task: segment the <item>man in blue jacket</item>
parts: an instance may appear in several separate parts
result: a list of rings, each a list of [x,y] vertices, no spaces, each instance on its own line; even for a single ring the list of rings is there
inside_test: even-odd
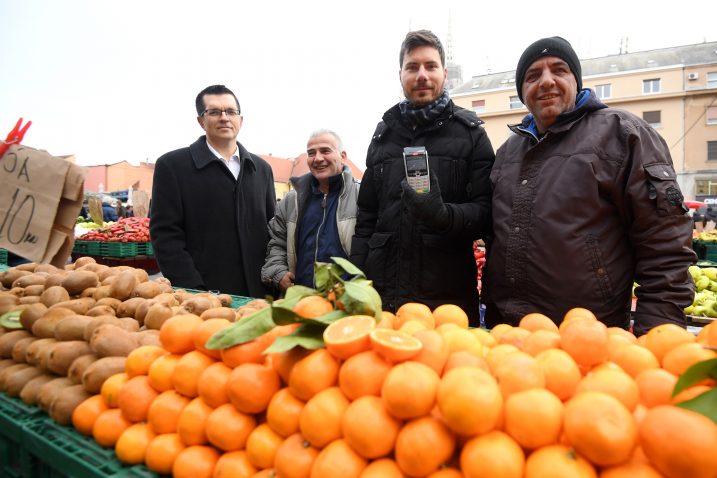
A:
[[[261,282],[260,273],[269,237],[267,223],[274,216],[275,196],[272,170],[267,162],[246,150],[236,139],[242,124],[240,105],[234,93],[223,85],[215,85],[206,88],[198,94],[195,103],[198,123],[206,133],[188,147],[167,153],[157,160],[154,173],[150,228],[153,248],[162,273],[176,286],[254,297],[263,297],[268,291]]]

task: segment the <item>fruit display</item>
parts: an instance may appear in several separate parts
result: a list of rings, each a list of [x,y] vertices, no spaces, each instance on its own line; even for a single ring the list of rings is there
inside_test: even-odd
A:
[[[689,271],[695,284],[695,295],[693,304],[684,309],[685,314],[700,317],[704,317],[717,318],[717,268],[711,267],[701,268],[697,266],[690,266]]]
[[[699,232],[695,230],[693,235],[693,239],[706,242],[717,242],[717,230],[712,230]]]
[[[64,392],[46,391],[43,402],[58,407],[80,433],[92,437],[99,446],[113,449],[118,460],[127,465],[143,464],[153,472],[181,477],[485,477],[617,477],[622,476],[717,477],[717,387],[717,324],[706,325],[697,336],[675,325],[661,325],[639,338],[622,329],[606,327],[585,309],[571,309],[559,325],[540,313],[526,315],[516,327],[504,324],[490,330],[469,328],[465,311],[448,303],[433,310],[420,303],[406,303],[393,314],[382,310],[369,280],[347,261],[316,265],[317,289],[293,286],[280,301],[248,303],[244,313],[227,307],[226,297],[175,290],[164,281],[151,281],[132,268],[106,268],[87,259],[57,271],[38,265],[14,268],[0,276],[0,315],[20,307],[19,328],[0,335],[0,355],[7,358],[0,363],[0,390],[24,391],[29,358],[48,367],[54,356],[70,363],[67,375],[58,385]],[[98,318],[134,321],[138,332],[102,333],[110,324],[96,324],[86,349],[43,352],[47,339],[55,344],[69,339],[76,348],[89,332],[78,323]],[[73,386],[71,368],[113,357],[124,363],[90,390]],[[124,345],[143,330],[158,341]],[[102,350],[91,344],[96,335],[108,337]],[[120,348],[123,354],[87,358]],[[57,319],[58,309],[68,308],[72,315]]]
[[[119,220],[104,227],[100,227],[87,232],[78,237],[79,240],[88,241],[119,242],[147,242],[150,240],[149,227],[149,218],[141,217],[120,218]]]

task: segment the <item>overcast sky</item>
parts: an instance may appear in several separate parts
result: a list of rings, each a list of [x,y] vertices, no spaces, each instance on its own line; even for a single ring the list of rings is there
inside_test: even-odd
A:
[[[454,60],[462,66],[464,82],[473,75],[514,69],[521,52],[533,41],[544,36],[561,35],[572,43],[581,59],[617,54],[623,37],[630,52],[717,40],[717,1],[701,0],[686,3],[636,2],[623,0],[538,2],[534,1],[424,0],[303,1],[217,0],[0,0],[0,41],[3,65],[0,81],[0,140],[4,138],[19,117],[34,121],[23,143],[58,155],[75,154],[79,165],[150,161],[171,150],[186,146],[202,134],[194,108],[195,95],[208,84],[225,84],[238,95],[245,120],[238,140],[253,152],[291,158],[303,152],[310,132],[322,128],[334,129],[343,139],[349,157],[362,169],[369,140],[384,111],[401,99],[398,58],[400,44],[408,29],[431,28],[446,44],[450,17]]]

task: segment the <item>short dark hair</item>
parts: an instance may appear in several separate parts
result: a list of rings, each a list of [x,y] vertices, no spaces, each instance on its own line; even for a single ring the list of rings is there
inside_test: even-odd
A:
[[[195,102],[196,109],[199,116],[201,116],[205,109],[205,104],[203,98],[206,95],[220,95],[229,94],[233,96],[237,105],[237,109],[241,114],[241,110],[238,99],[234,93],[224,85],[214,85],[204,88],[197,96]]]
[[[403,60],[406,53],[410,53],[414,49],[421,46],[428,46],[437,50],[439,54],[442,66],[445,66],[445,53],[441,42],[437,36],[432,32],[428,30],[419,30],[415,31],[412,31],[407,34],[401,46],[399,60],[400,67],[403,67]]]

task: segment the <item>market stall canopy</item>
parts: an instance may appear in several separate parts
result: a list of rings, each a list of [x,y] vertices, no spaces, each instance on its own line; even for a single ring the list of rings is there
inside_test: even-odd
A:
[[[687,207],[691,209],[697,209],[701,207],[703,207],[707,205],[705,202],[693,200],[685,200],[684,202]]]

